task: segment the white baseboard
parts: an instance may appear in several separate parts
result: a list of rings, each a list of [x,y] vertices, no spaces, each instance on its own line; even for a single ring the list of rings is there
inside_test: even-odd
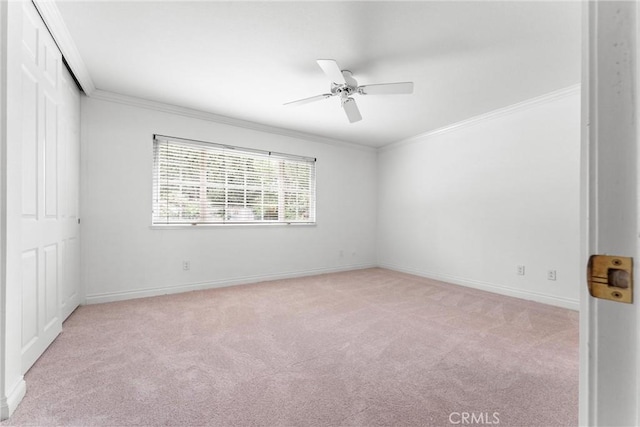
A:
[[[92,294],[86,295],[85,304],[95,304],[178,293],[199,290],[218,288],[230,286],[299,277],[353,270],[378,267],[463,286],[509,296],[579,311],[579,301],[571,299],[553,296],[526,290],[510,288],[500,285],[449,275],[411,269],[386,263],[378,264],[365,264],[313,269],[282,273],[240,277],[155,288],[150,288],[118,292]]]
[[[3,396],[0,400],[0,421],[7,419],[11,416],[20,403],[24,397],[26,393],[26,383],[22,377],[21,377],[14,387],[9,391],[6,397]]]
[[[553,296],[526,290],[516,289],[481,281],[467,279],[445,274],[441,274],[404,268],[399,266],[380,262],[379,267],[440,281],[477,289],[503,295],[542,303],[578,311],[580,306],[580,301],[572,299]]]
[[[274,280],[308,276],[377,267],[375,264],[360,264],[344,266],[304,270],[291,272],[252,276],[247,276],[210,281],[157,288],[151,288],[136,290],[95,294],[87,294],[85,300],[85,304],[94,304],[126,300],[138,298],[157,296],[199,290],[216,288]]]

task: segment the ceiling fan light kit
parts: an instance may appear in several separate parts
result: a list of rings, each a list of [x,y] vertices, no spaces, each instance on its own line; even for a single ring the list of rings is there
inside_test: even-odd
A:
[[[317,63],[331,82],[330,89],[330,93],[319,95],[290,102],[283,104],[291,106],[296,105],[301,105],[335,96],[340,96],[342,107],[350,123],[359,122],[362,118],[353,95],[409,94],[413,93],[413,82],[388,83],[358,86],[357,82],[353,77],[351,71],[347,70],[341,70],[336,61],[329,59],[318,59]]]

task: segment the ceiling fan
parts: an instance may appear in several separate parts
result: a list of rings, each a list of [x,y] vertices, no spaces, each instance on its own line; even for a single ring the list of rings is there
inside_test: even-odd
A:
[[[340,96],[342,108],[345,112],[350,123],[360,121],[362,117],[355,101],[351,96],[356,94],[365,95],[392,94],[411,94],[413,91],[413,82],[405,82],[365,85],[359,86],[357,82],[352,76],[351,71],[345,70],[341,70],[336,61],[331,59],[318,59],[317,63],[331,82],[329,93],[319,95],[286,103],[283,105],[300,105],[335,96]]]

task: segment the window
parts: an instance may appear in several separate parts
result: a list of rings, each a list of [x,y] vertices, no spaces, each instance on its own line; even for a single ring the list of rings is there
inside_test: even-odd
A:
[[[315,159],[265,151],[260,151],[171,137],[154,135],[153,215],[151,220],[154,225],[172,225],[272,223],[315,223]]]

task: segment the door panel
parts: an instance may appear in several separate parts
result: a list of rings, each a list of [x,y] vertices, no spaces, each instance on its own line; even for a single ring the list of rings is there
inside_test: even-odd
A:
[[[44,294],[45,300],[44,304],[45,324],[45,331],[54,326],[55,322],[58,317],[58,247],[56,243],[43,248],[44,258]]]
[[[22,96],[21,181],[22,215],[20,232],[22,245],[22,371],[26,372],[61,331],[64,318],[70,314],[79,303],[79,227],[77,219],[79,169],[79,93],[67,70],[63,67],[61,54],[43,24],[32,3],[23,3],[22,35]]]
[[[44,129],[45,133],[43,142],[44,144],[44,184],[45,206],[45,216],[49,218],[57,218],[58,183],[57,182],[58,147],[57,120],[57,104],[48,93],[44,93]]]
[[[37,171],[37,126],[38,86],[36,78],[26,69],[22,68],[22,97],[23,101],[22,116],[22,217],[30,217],[35,218],[37,213],[37,184],[38,180]]]
[[[69,316],[78,305],[80,300],[79,283],[79,259],[80,255],[79,248],[79,239],[76,237],[72,237],[62,242],[62,258],[61,262],[62,266],[63,277],[61,289],[61,302],[60,300],[61,314],[63,319]]]
[[[38,336],[39,313],[38,304],[39,298],[38,273],[37,269],[38,263],[38,253],[37,249],[23,251],[22,258],[22,266],[21,270],[22,274],[22,344],[23,352],[31,346]]]
[[[58,142],[58,206],[57,211],[60,224],[60,257],[59,261],[61,274],[60,301],[61,314],[63,321],[78,305],[81,297],[80,288],[80,270],[79,207],[79,186],[80,100],[78,90],[73,79],[67,70],[63,68],[59,82],[60,101],[57,120]]]

